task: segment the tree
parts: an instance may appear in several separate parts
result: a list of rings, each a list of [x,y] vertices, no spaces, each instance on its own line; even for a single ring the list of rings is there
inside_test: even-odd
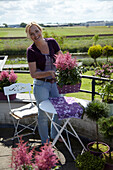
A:
[[[99,45],[95,45],[91,46],[88,50],[88,55],[92,57],[90,58],[93,58],[96,66],[97,66],[97,63],[96,58],[100,57],[102,53],[102,47]]]
[[[20,24],[20,28],[21,27],[25,28],[27,24],[23,22]]]
[[[95,46],[99,38],[99,35],[97,34],[95,35],[94,35],[92,39],[94,40],[94,44]]]
[[[5,23],[2,24],[6,27],[4,28],[6,28],[9,26]]]
[[[108,57],[113,55],[113,47],[111,45],[107,45],[103,47],[102,52],[103,50],[103,55],[107,57],[107,63],[108,61]]]

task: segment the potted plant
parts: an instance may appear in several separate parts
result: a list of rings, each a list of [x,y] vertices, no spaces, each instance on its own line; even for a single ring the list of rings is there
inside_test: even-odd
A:
[[[101,158],[94,155],[87,151],[85,152],[81,155],[81,154],[78,155],[75,161],[76,161],[75,166],[80,170],[103,170],[104,166],[104,160],[101,159]]]
[[[98,122],[99,118],[103,117],[107,117],[109,112],[109,108],[107,104],[102,102],[98,100],[95,100],[89,103],[88,104],[85,110],[85,113],[90,120],[91,118],[91,120],[96,122],[96,141],[92,142],[87,145],[88,150],[91,150],[89,151],[97,155],[101,155],[103,151],[104,152],[109,151],[109,146],[107,144],[100,142],[99,141],[98,126]]]
[[[77,58],[73,58],[72,59],[71,54],[70,55],[68,51],[66,54],[62,54],[56,55],[56,60],[55,65],[57,69],[57,74],[56,74],[57,76],[56,77],[59,91],[62,90],[62,93],[72,92],[76,92],[79,91],[81,84],[81,75],[80,77],[81,71],[77,64],[76,59]],[[72,90],[74,91],[71,91]]]
[[[103,117],[99,119],[98,124],[99,122],[99,129],[100,131],[104,136],[106,138],[109,140],[109,144],[113,143],[112,142],[113,136],[113,116],[109,116],[111,117],[105,118]],[[113,170],[113,150],[112,152],[110,148],[109,153],[103,154],[103,158],[101,159],[105,160],[106,164],[105,162],[105,166],[104,170]]]
[[[17,82],[17,76],[14,72],[13,70],[9,71],[2,71],[0,74],[0,100],[6,100],[7,98],[4,94],[4,92],[3,87],[8,86],[12,84]],[[10,99],[15,99],[16,97],[16,95],[12,95],[11,94]]]

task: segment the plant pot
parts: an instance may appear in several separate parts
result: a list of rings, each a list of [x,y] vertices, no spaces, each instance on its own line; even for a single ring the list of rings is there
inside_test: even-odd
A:
[[[106,146],[105,151],[98,151],[91,149],[92,147],[96,142],[94,141],[95,142],[88,143],[87,148],[89,152],[90,150],[90,153],[94,154],[96,156],[100,156],[104,153],[108,153],[110,149],[109,145],[107,145],[107,144],[102,142],[98,142],[98,143],[100,147],[100,144],[102,149],[102,144],[105,148]]]
[[[113,164],[105,163],[104,170],[113,170]]]
[[[105,154],[102,155],[102,158],[105,162],[104,170],[113,170],[113,151],[111,151],[111,161],[109,158],[109,153]]]
[[[0,93],[0,100],[7,100],[7,96],[3,94],[5,93],[1,92]],[[12,100],[16,99],[16,94],[13,94],[9,96],[10,100]]]
[[[57,85],[59,91],[59,95],[60,94],[72,93],[79,92],[81,85],[81,83],[78,83],[74,85],[64,85],[62,88]]]

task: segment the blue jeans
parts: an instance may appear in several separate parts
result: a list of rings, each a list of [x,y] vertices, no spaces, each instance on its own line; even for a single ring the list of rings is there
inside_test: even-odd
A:
[[[38,128],[39,134],[41,138],[42,144],[46,143],[47,141],[49,142],[48,125],[48,118],[45,113],[45,112],[40,109],[39,106],[40,102],[41,102],[48,99],[50,97],[58,97],[60,96],[58,91],[56,83],[45,82],[40,80],[34,79],[33,86],[33,91],[36,101],[39,111],[38,109]],[[54,139],[57,134],[57,132],[53,125],[51,123],[51,132],[50,134],[52,139]],[[61,121],[59,120],[57,115],[55,114],[52,118],[54,122],[55,122],[60,125]]]

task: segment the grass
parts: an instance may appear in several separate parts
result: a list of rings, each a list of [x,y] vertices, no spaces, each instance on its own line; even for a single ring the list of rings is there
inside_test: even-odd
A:
[[[113,26],[109,28],[105,26],[92,26],[88,27],[82,26],[77,26],[73,27],[58,27],[54,28],[52,27],[48,28],[44,28],[44,31],[47,31],[50,35],[52,31],[53,32],[58,35],[62,36],[73,35],[86,35],[86,34],[90,35],[94,34],[92,35],[99,34],[113,34]]]
[[[100,26],[90,27],[86,28],[85,26],[77,27],[56,27],[44,28],[44,32],[48,32],[49,36],[52,36],[53,31],[55,35],[60,36],[75,35],[79,35],[94,34],[92,35],[99,34],[112,34],[113,32],[113,27],[107,28],[109,27],[104,26]],[[0,54],[15,55],[26,55],[26,50],[28,46],[32,43],[32,41],[26,38],[24,39],[0,39]],[[76,38],[64,38],[64,43],[62,44],[59,43],[62,50],[62,51],[66,51],[67,50],[70,52],[87,52],[89,47],[94,43],[92,37],[80,37]],[[0,37],[26,37],[25,28],[0,28]],[[101,36],[103,37],[99,37],[98,44],[100,44],[102,46],[107,45],[105,44],[113,46],[112,36]]]
[[[68,38],[64,39],[64,43],[62,48],[72,49],[76,48],[78,51],[79,53],[81,50],[88,51],[88,48],[93,45],[94,41],[93,41],[92,37],[82,37],[80,38]],[[97,43],[98,44],[100,44],[102,46],[109,45],[113,46],[113,39],[112,35],[111,37],[109,36],[105,36],[107,37],[99,37],[99,39]]]
[[[53,31],[56,35],[62,36],[73,35],[82,35],[91,34],[89,35],[93,34],[95,35],[96,34],[113,34],[113,26],[112,26],[109,28],[105,26],[92,26],[88,27],[82,26],[74,26],[76,27],[72,26],[74,27],[46,27],[42,30],[45,31],[47,31],[50,35]],[[25,28],[0,28],[0,37],[26,37]]]
[[[27,39],[12,39],[0,40],[0,53],[3,54],[5,50],[5,54],[9,55],[9,58],[12,53],[12,56],[19,55],[26,55],[26,50],[31,43],[32,45],[32,41],[26,38]],[[63,45],[61,44],[60,46],[62,50],[62,51],[66,51],[67,50],[72,53],[79,52],[87,52],[90,46],[92,46],[93,42],[93,41],[92,37],[86,37],[82,38],[65,38],[64,41]],[[99,45],[103,46],[107,44],[113,46],[113,37],[109,37],[111,36],[107,37],[99,37],[98,44],[101,44]]]
[[[20,82],[24,83],[28,82],[32,84],[33,84],[33,80],[30,75],[31,74],[23,74],[19,73],[17,74],[18,78],[18,82]]]
[[[0,37],[26,37],[25,28],[0,28]]]
[[[23,48],[26,52],[27,47],[33,42],[26,38],[24,39],[6,39],[0,40],[0,50],[12,50],[10,49],[17,50],[23,50]]]

